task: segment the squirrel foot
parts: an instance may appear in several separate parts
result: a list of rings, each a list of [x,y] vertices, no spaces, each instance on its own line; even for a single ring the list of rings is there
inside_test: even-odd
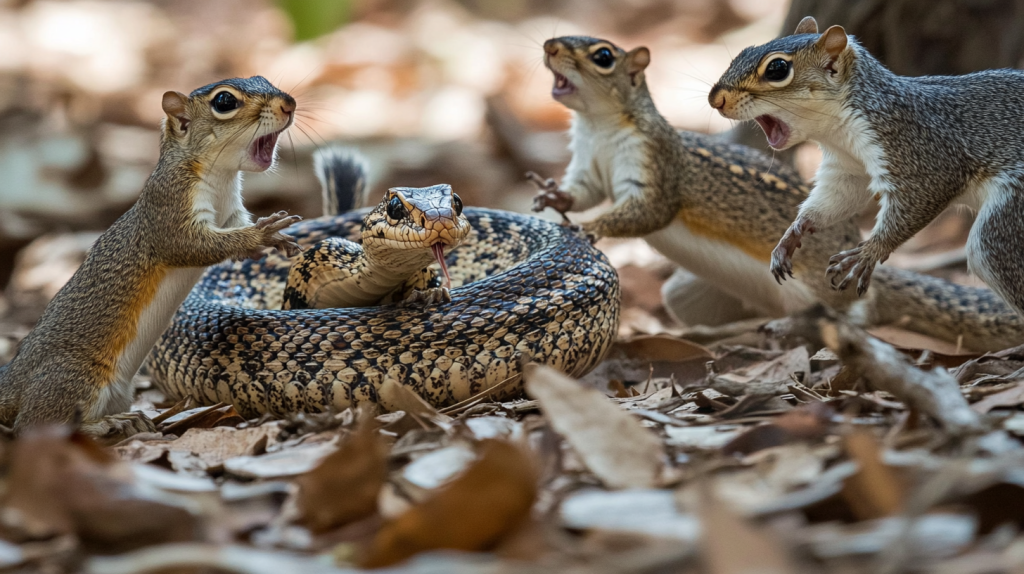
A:
[[[857,293],[860,297],[867,291],[874,268],[879,259],[866,253],[867,242],[863,242],[855,248],[838,253],[830,258],[826,274],[830,284],[835,290],[845,290],[853,280],[857,279]],[[841,281],[837,284],[835,279],[845,274]]]
[[[570,211],[574,202],[574,198],[569,194],[559,189],[558,184],[554,179],[550,178],[544,179],[533,171],[525,173],[525,177],[537,187],[539,191],[533,200],[532,210],[535,212],[543,211],[546,207],[551,207],[561,214],[565,223],[569,222],[566,212]]]
[[[262,247],[273,247],[290,257],[302,252],[302,248],[294,241],[294,237],[280,232],[284,229],[297,222],[302,220],[302,216],[290,215],[284,211],[280,211],[257,220],[255,227],[263,232]],[[262,257],[262,248],[250,255],[255,258]]]
[[[405,299],[400,304],[400,306],[419,306],[426,307],[451,302],[450,290],[446,287],[438,287],[424,290],[415,290]]]
[[[787,230],[773,251],[771,256],[770,269],[779,284],[786,279],[786,275],[793,279],[792,258],[796,250],[802,246],[802,239],[804,234],[813,234],[816,230],[812,222],[803,218],[798,218]]]
[[[156,432],[156,427],[152,420],[143,413],[135,411],[106,416],[96,421],[86,421],[81,424],[80,431],[94,438],[100,443],[106,445],[113,445],[133,435],[146,432]]]

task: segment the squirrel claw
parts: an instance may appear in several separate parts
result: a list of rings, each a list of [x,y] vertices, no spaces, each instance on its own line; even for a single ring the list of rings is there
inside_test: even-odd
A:
[[[526,178],[530,181],[538,188],[539,192],[533,199],[532,210],[536,212],[543,211],[546,207],[551,207],[561,214],[565,223],[569,221],[565,214],[571,209],[574,199],[571,195],[559,189],[558,184],[553,178],[544,179],[533,171],[526,173]]]
[[[415,290],[404,300],[400,302],[400,306],[405,307],[428,307],[451,302],[450,290],[445,287],[438,287],[425,290]]]
[[[791,278],[795,278],[792,265],[792,258],[795,253],[802,245],[802,238],[805,233],[810,234],[816,231],[812,223],[808,219],[798,218],[787,230],[771,254],[770,269],[777,282],[781,285],[787,275]]]
[[[840,291],[844,290],[856,279],[858,296],[862,296],[868,289],[876,261],[863,255],[863,244],[855,248],[841,252],[831,257],[829,261],[830,265],[826,270],[826,277],[833,289]],[[838,284],[835,279],[842,276]]]

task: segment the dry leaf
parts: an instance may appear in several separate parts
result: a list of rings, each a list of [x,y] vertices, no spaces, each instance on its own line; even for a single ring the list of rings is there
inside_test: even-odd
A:
[[[701,380],[705,373],[704,364],[713,358],[713,354],[706,348],[698,344],[682,339],[665,335],[645,335],[614,343],[605,359],[592,371],[582,379],[589,384],[604,386],[610,380],[641,382],[646,381],[649,377],[664,378],[673,376],[681,385]]]
[[[1024,404],[1024,385],[1019,384],[1013,387],[994,394],[989,395],[971,405],[971,409],[978,413],[983,414],[987,413],[995,408],[1002,407],[1016,407]]]
[[[236,429],[227,427],[207,428],[190,428],[176,441],[158,443],[160,447],[170,451],[184,451],[193,453],[208,467],[219,466],[226,459],[247,455],[252,456],[262,454],[265,450],[270,436],[279,432],[275,425],[263,425],[244,429]]]
[[[720,502],[712,492],[709,484],[705,482],[700,487],[698,513],[702,528],[701,544],[703,561],[709,574],[793,574],[799,571],[782,543],[763,528],[757,528],[746,522],[728,507]]]
[[[97,448],[93,442],[79,435],[70,435],[61,427],[38,428],[14,442],[7,492],[4,497],[4,523],[7,528],[30,538],[46,537],[59,534],[75,534],[86,547],[108,552],[124,551],[155,543],[192,540],[197,531],[197,520],[186,510],[144,498],[128,479],[132,473]]]
[[[509,533],[513,531],[528,517],[537,493],[536,474],[533,462],[526,452],[511,443],[494,440],[481,441],[479,457],[464,473],[421,504],[415,506],[381,529],[361,561],[363,567],[374,568],[395,564],[421,552],[442,548],[469,551],[479,551],[493,548]]]
[[[356,431],[343,441],[339,449],[323,459],[317,467],[294,480],[298,487],[296,505],[299,515],[296,521],[316,533],[339,527],[371,515],[376,511],[378,495],[387,475],[386,449],[374,425],[364,421]]]
[[[903,485],[894,471],[882,461],[880,445],[870,432],[862,430],[856,430],[845,437],[845,447],[850,457],[858,463],[858,471],[844,482],[842,495],[854,514],[860,520],[879,518],[896,514],[902,508],[905,495]]]
[[[757,426],[738,436],[723,447],[723,452],[727,454],[749,454],[764,449],[782,445],[792,441],[816,438],[824,435],[834,411],[826,404],[818,402],[805,404],[778,417],[770,423]]]
[[[643,427],[640,421],[623,410],[598,391],[582,387],[575,381],[548,367],[532,364],[524,370],[527,392],[538,400],[552,427],[566,439],[590,470],[608,486],[614,488],[649,488],[657,484],[665,459],[663,447],[655,434]]]

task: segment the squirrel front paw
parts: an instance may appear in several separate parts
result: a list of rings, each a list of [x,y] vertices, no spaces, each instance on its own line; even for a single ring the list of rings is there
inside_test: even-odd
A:
[[[424,290],[414,290],[407,298],[400,302],[400,306],[405,307],[411,307],[418,306],[422,307],[433,306],[444,303],[450,303],[451,299],[450,290],[445,287],[437,287]]]
[[[857,247],[839,253],[831,257],[829,261],[829,266],[826,271],[826,277],[834,290],[845,290],[853,280],[857,279],[857,293],[860,297],[867,291],[875,264],[885,259],[870,254],[868,242],[861,242]],[[846,274],[837,285],[835,279]]]
[[[108,416],[98,420],[83,422],[80,427],[81,432],[93,437],[102,444],[107,445],[115,444],[127,438],[140,433],[156,432],[156,427],[152,420],[141,412],[132,411]]]
[[[770,270],[778,283],[780,284],[785,280],[787,274],[790,278],[794,277],[792,267],[792,258],[795,253],[802,245],[803,234],[810,234],[815,232],[815,228],[809,220],[798,218],[787,230],[771,254]]]
[[[560,190],[556,181],[551,178],[544,179],[533,171],[526,173],[526,178],[534,184],[538,189],[538,195],[534,196],[532,210],[538,212],[550,207],[554,209],[565,217],[565,213],[570,211],[574,202],[574,198],[569,194]]]
[[[302,248],[297,244],[292,236],[280,232],[289,226],[302,220],[302,216],[290,215],[284,211],[279,211],[269,216],[258,219],[254,226],[263,233],[260,248],[249,257],[257,258],[262,256],[262,248],[273,247],[291,257],[301,252]]]

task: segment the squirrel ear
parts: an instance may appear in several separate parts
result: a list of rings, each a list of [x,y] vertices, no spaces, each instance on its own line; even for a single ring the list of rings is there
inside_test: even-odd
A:
[[[838,25],[834,25],[826,30],[817,41],[816,44],[826,52],[834,62],[846,48],[848,44],[848,38],[843,28]]]
[[[162,102],[163,109],[169,118],[174,118],[178,123],[179,129],[182,133],[186,133],[191,120],[188,114],[186,106],[187,96],[179,92],[173,91],[168,91],[163,95]]]
[[[794,35],[813,33],[818,33],[817,21],[811,16],[805,16],[798,24],[794,32]]]
[[[650,63],[650,51],[645,47],[639,47],[627,53],[626,58],[626,72],[630,75],[633,85],[637,86],[637,78],[640,73],[643,72]]]

